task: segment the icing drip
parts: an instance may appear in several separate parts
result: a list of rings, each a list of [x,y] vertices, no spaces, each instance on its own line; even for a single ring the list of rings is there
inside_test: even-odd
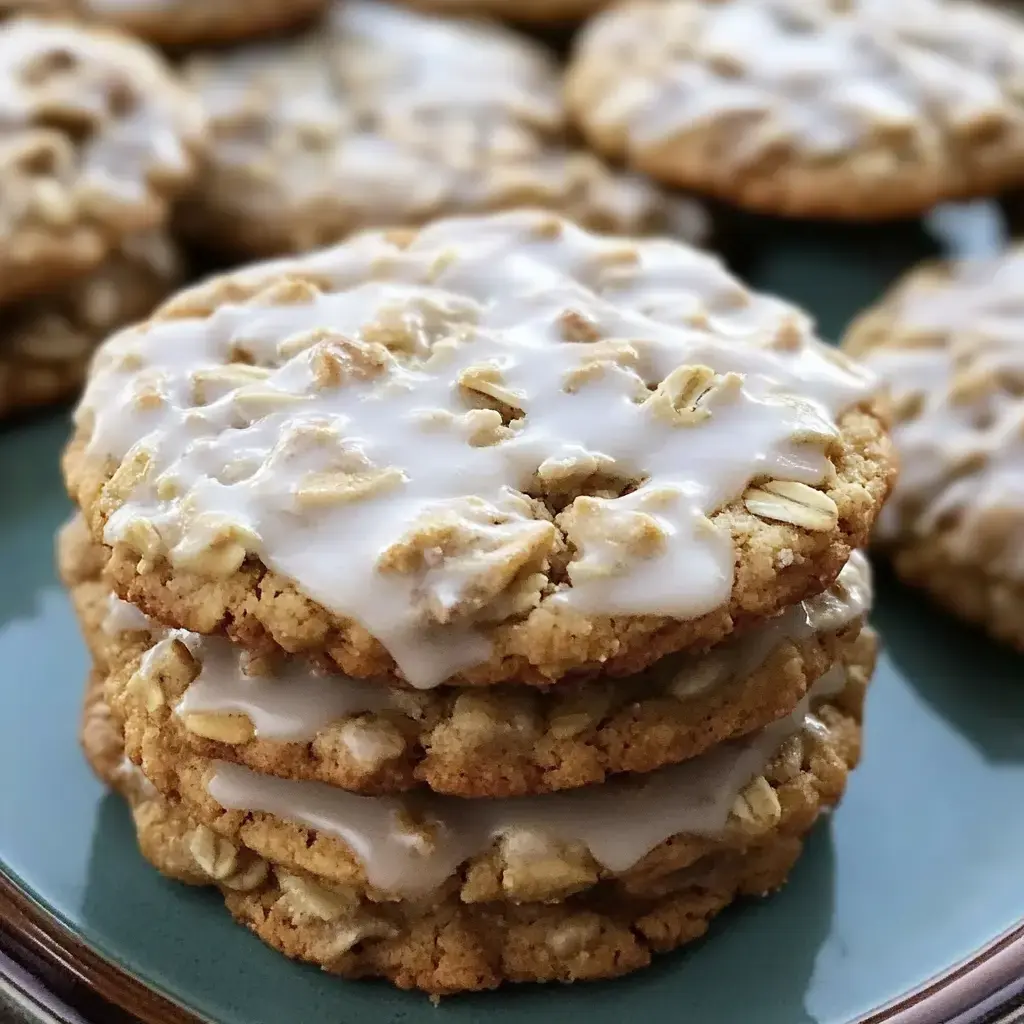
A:
[[[336,719],[360,713],[402,708],[402,691],[378,683],[312,672],[305,662],[291,659],[284,671],[270,677],[248,675],[245,670],[246,654],[225,640],[180,633],[201,669],[175,708],[180,717],[197,712],[243,713],[253,722],[256,737],[282,741],[305,741]],[[616,682],[626,691],[641,687],[661,688],[683,699],[756,670],[776,646],[787,639],[801,640],[819,633],[836,631],[865,614],[871,602],[870,567],[864,554],[857,551],[830,590],[789,610],[782,615],[700,657],[670,656],[642,674]]]

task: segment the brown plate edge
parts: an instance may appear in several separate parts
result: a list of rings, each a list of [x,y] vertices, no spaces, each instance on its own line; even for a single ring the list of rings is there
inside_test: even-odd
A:
[[[0,949],[29,970],[44,974],[44,980],[63,987],[61,994],[77,1009],[77,1001],[67,995],[95,996],[149,1024],[203,1024],[203,1020],[162,995],[85,944],[71,929],[28,895],[0,869]],[[856,1024],[939,1024],[982,1004],[1024,976],[1024,919],[968,958],[887,1006],[858,1019]]]
[[[201,1019],[165,997],[91,948],[53,914],[28,895],[0,868],[0,950],[51,988],[75,1010],[83,1012],[88,1019],[115,1023],[123,1018],[111,1016],[110,1006],[131,1015],[122,1019],[142,1020],[146,1024],[204,1024]],[[100,997],[108,1006],[96,1006],[96,996]]]

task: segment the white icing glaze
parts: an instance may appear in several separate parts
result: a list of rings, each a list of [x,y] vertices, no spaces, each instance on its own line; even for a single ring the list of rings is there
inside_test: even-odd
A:
[[[953,523],[947,541],[951,554],[973,564],[982,563],[999,575],[1024,580],[1024,358],[1024,250],[1017,247],[998,259],[957,264],[949,280],[926,275],[912,281],[896,299],[896,343],[872,349],[865,360],[889,385],[897,407],[909,411],[898,419],[893,434],[900,455],[901,474],[893,494],[880,519],[877,532],[883,540],[895,540],[905,529],[923,537],[951,519]]]
[[[106,635],[112,637],[123,633],[147,631],[153,629],[153,624],[147,616],[133,605],[118,598],[115,594],[110,594],[108,601],[107,612],[100,627]]]
[[[188,638],[187,644],[201,669],[175,708],[178,716],[198,712],[244,713],[252,720],[258,738],[282,741],[308,740],[332,721],[350,715],[402,707],[401,692],[380,683],[314,673],[300,660],[291,661],[284,672],[271,677],[249,676],[245,670],[246,654],[224,639],[177,633]],[[862,552],[856,552],[831,589],[786,611],[779,617],[699,657],[669,656],[638,677],[619,679],[616,684],[626,690],[639,684],[647,686],[653,681],[680,697],[692,695],[754,671],[777,645],[787,639],[800,640],[815,634],[835,631],[866,614],[871,602],[870,566]],[[364,751],[367,763],[374,763],[368,739],[359,732],[342,735],[352,752]]]
[[[539,796],[471,801],[431,794],[400,797],[361,797],[322,783],[277,779],[231,763],[217,762],[207,785],[208,794],[225,809],[265,812],[344,840],[361,862],[371,885],[386,892],[407,895],[436,889],[465,860],[486,850],[497,837],[512,835],[543,844],[545,840],[584,844],[599,863],[616,874],[627,870],[662,842],[677,834],[718,836],[724,828],[736,797],[788,737],[803,728],[824,729],[824,723],[809,714],[809,702],[841,691],[846,683],[843,670],[837,667],[817,682],[804,702],[790,715],[742,741],[725,744],[680,765],[664,768],[635,780],[616,779],[596,787]],[[400,825],[409,818],[423,822],[434,837],[432,845]]]
[[[732,123],[738,129],[716,138],[714,158],[719,169],[757,163],[767,153],[786,147],[819,159],[844,156],[860,145],[911,152],[934,161],[947,133],[956,135],[979,123],[1020,127],[1022,118],[1016,78],[1024,64],[1024,32],[1017,21],[977,4],[926,0],[858,0],[848,3],[809,3],[793,0],[650,0],[645,3],[620,5],[595,18],[583,35],[577,60],[593,84],[580,115],[589,123],[623,134],[635,148],[673,142]]]
[[[836,415],[871,392],[875,379],[817,342],[802,315],[778,300],[746,293],[714,259],[666,239],[632,243],[600,238],[566,224],[552,236],[546,214],[520,212],[435,222],[403,250],[376,233],[291,263],[277,263],[331,280],[332,288],[301,304],[224,304],[207,319],[160,321],[118,335],[103,348],[79,410],[95,420],[89,452],[115,458],[146,453],[150,470],[106,523],[105,542],[126,541],[141,524],[156,531],[173,565],[195,567],[203,554],[248,549],[326,608],[359,622],[386,646],[412,684],[428,687],[489,656],[490,646],[477,625],[543,603],[589,614],[700,616],[729,599],[734,563],[729,536],[707,518],[765,476],[817,485],[832,471],[823,451],[837,439]],[[641,484],[623,497],[576,499],[563,526],[577,549],[568,566],[569,585],[542,594],[535,581],[560,541],[556,530],[518,494],[566,465],[589,465]],[[701,400],[697,421],[682,426],[663,413],[649,388],[680,366],[706,365],[719,375]],[[472,445],[483,415],[456,383],[463,371],[484,367],[524,411],[509,430],[490,424],[492,444]],[[316,378],[317,357],[366,358],[365,340],[399,329],[399,345],[372,350],[382,375],[325,388]],[[388,472],[388,484],[355,500],[301,501],[311,473]],[[268,373],[264,381],[220,384],[197,405],[202,374],[222,366],[240,346]],[[565,315],[579,314],[605,342],[585,344],[566,341]],[[422,538],[424,529],[441,525],[453,550]],[[592,374],[585,367],[610,350],[613,354]],[[146,387],[158,391],[157,402],[139,401]]]

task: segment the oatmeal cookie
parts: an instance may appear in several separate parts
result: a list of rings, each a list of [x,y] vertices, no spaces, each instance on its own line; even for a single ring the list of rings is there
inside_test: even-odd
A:
[[[515,902],[463,904],[457,893],[440,894],[437,900],[381,903],[368,900],[341,883],[270,863],[193,819],[182,804],[160,798],[131,763],[122,761],[116,720],[109,717],[94,678],[90,683],[83,723],[83,744],[98,776],[123,794],[130,805],[141,853],[160,873],[190,884],[218,885],[233,916],[282,953],[349,977],[384,976],[400,987],[440,994],[493,988],[506,981],[576,981],[618,976],[647,965],[653,952],[667,951],[700,937],[716,914],[740,895],[765,895],[783,884],[802,847],[803,834],[772,834],[753,841],[743,849],[710,853],[643,892],[582,892],[555,904]],[[811,814],[804,823],[804,832],[815,820]]]
[[[631,0],[598,15],[584,30],[567,77],[567,105],[596,149],[669,183],[773,214],[860,219],[915,215],[943,200],[990,194],[1024,179],[1024,95],[1019,84],[1024,67],[1024,24],[1016,15],[967,0],[812,0]]]
[[[111,713],[104,699],[104,675],[94,670],[88,678],[80,728],[80,743],[89,765],[100,780],[123,796],[130,807],[140,849],[144,857],[165,876],[193,885],[211,884],[215,875],[219,884],[226,890],[233,884],[259,884],[268,877],[264,861],[247,851],[233,850],[230,866],[226,864],[226,843],[189,819],[183,811],[164,800],[136,766],[125,757],[121,724]]]
[[[708,235],[708,219],[696,202],[667,194],[638,176],[610,171],[596,157],[568,144],[558,65],[542,46],[495,24],[422,15],[373,0],[344,0],[333,5],[325,24],[305,37],[202,56],[189,63],[184,75],[204,102],[210,121],[212,145],[198,186],[180,208],[180,224],[185,233],[211,247],[253,257],[302,252],[367,227],[423,223],[438,215],[530,205],[557,210],[595,229],[623,233],[667,233],[700,242]]]
[[[703,656],[672,655],[638,676],[608,681],[591,681],[545,693],[504,685],[483,693],[447,688],[424,693],[318,672],[296,658],[276,666],[251,657],[225,640],[159,629],[153,639],[137,633],[122,634],[110,671],[107,698],[125,723],[129,752],[140,756],[144,744],[157,741],[171,753],[182,750],[243,765],[267,775],[324,782],[359,793],[405,791],[424,783],[436,792],[466,797],[502,797],[554,791],[598,783],[614,772],[648,772],[699,755],[720,742],[748,734],[791,712],[815,680],[859,651],[858,635],[871,598],[867,561],[857,553],[829,591]],[[114,598],[105,616],[93,615],[92,628],[135,628],[138,612]],[[75,605],[87,613],[93,583],[85,582]]]
[[[881,302],[854,322],[843,345],[872,366],[892,390],[895,419],[894,438],[904,470],[891,502],[880,519],[874,541],[890,553],[897,572],[909,582],[923,587],[952,611],[988,629],[994,635],[1024,649],[1024,308],[1019,297],[1024,284],[1024,247],[1017,246],[997,258],[959,263],[926,265],[911,272]]]
[[[98,270],[65,285],[57,295],[29,299],[0,308],[0,416],[68,399],[80,391],[91,356],[98,343],[118,328],[145,318],[182,280],[180,259],[174,246],[162,233],[127,238]]]
[[[748,292],[711,257],[669,240],[631,241],[594,236],[550,214],[519,212],[438,222],[420,231],[367,233],[333,249],[216,278],[165,304],[154,320],[111,338],[97,358],[64,462],[69,487],[97,537],[113,549],[106,571],[117,594],[166,624],[206,634],[225,633],[246,647],[326,655],[351,676],[395,673],[416,687],[512,682],[548,686],[571,673],[632,674],[673,650],[708,647],[732,631],[826,589],[867,534],[894,475],[888,437],[874,405],[874,377],[817,340],[804,314],[778,300]]]
[[[640,776],[619,776],[598,786],[534,796],[473,801],[421,791],[398,796],[362,796],[318,782],[283,780],[240,765],[167,748],[168,735],[145,729],[137,748],[129,736],[127,751],[158,791],[214,832],[283,867],[319,875],[375,901],[408,900],[455,891],[464,903],[558,901],[599,884],[608,891],[644,895],[658,890],[664,879],[712,853],[734,852],[774,836],[801,834],[822,808],[836,802],[859,752],[861,707],[876,648],[873,634],[865,629],[848,659],[817,681],[792,713],[750,736],[719,745],[696,758]]]
[[[125,37],[62,23],[18,18],[0,24],[0,93],[4,98],[4,123],[0,148],[0,305],[37,292],[53,292],[59,281],[95,270],[132,236],[158,227],[166,220],[169,203],[193,180],[196,153],[205,141],[205,125],[200,103],[186,91],[155,53]]]
[[[112,27],[142,38],[156,45],[175,48],[228,43],[288,30],[310,20],[325,9],[328,0],[188,0],[0,0],[0,15],[21,12],[70,18]]]

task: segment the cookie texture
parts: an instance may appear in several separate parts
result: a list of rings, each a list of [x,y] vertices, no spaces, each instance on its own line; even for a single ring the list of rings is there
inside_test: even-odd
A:
[[[574,117],[595,148],[669,183],[774,214],[860,219],[914,215],[945,199],[990,194],[1020,181],[1024,150],[1024,100],[1018,83],[1024,66],[1024,23],[1014,14],[967,0],[919,0],[896,4],[878,0],[667,0],[631,0],[596,16],[583,30],[567,79],[567,100]]]
[[[540,45],[495,24],[425,15],[373,0],[348,0],[333,4],[325,21],[307,36],[206,55],[186,66],[185,77],[204,103],[211,125],[211,147],[199,184],[180,208],[180,228],[208,246],[251,257],[303,251],[338,240],[365,227],[423,223],[439,215],[524,206],[551,208],[595,229],[624,233],[659,232],[701,241],[708,235],[708,218],[695,202],[667,194],[640,177],[608,170],[595,156],[568,143],[559,70],[553,57]]]
[[[871,591],[866,561],[858,554],[827,593],[789,611],[780,618],[701,657],[672,656],[641,675],[608,682],[591,681],[545,693],[508,685],[480,693],[443,688],[427,694],[318,672],[303,662],[260,663],[222,639],[159,629],[153,637],[130,631],[138,625],[129,609],[125,619],[115,598],[94,610],[95,583],[80,583],[73,596],[86,632],[129,626],[119,638],[107,685],[108,700],[123,721],[132,754],[151,742],[163,745],[169,758],[182,749],[284,778],[313,780],[364,793],[404,791],[424,783],[436,792],[468,797],[505,797],[595,785],[617,771],[646,772],[702,754],[724,740],[746,735],[793,711],[816,679],[853,656]],[[89,641],[94,654],[103,644],[102,638]]]
[[[334,249],[213,280],[168,302],[153,321],[112,338],[99,352],[65,461],[68,484],[96,538],[112,548],[107,573],[117,594],[164,623],[206,634],[225,633],[243,646],[324,655],[355,677],[394,673],[417,686],[511,682],[548,686],[570,673],[634,673],[675,649],[708,647],[728,633],[827,588],[869,530],[894,473],[886,430],[873,404],[874,378],[817,341],[805,316],[778,300],[748,292],[711,257],[668,240],[626,241],[593,235],[549,214],[517,212],[438,222],[419,232],[366,233]]]
[[[206,138],[201,104],[189,94],[155,53],[125,37],[66,24],[23,17],[0,23],[0,91],[5,97],[4,133],[0,151],[0,305],[37,292],[53,292],[58,282],[95,270],[133,237],[165,223],[169,204],[193,179],[196,155]]]
[[[142,734],[139,748],[129,736],[127,752],[161,794],[173,802],[181,801],[199,823],[285,868],[320,875],[371,901],[411,901],[440,892],[456,892],[463,903],[558,901],[598,885],[612,892],[646,893],[710,853],[743,850],[754,840],[789,834],[811,822],[822,807],[836,802],[859,749],[859,724],[865,686],[873,665],[875,637],[865,630],[848,660],[817,681],[791,715],[744,739],[721,745],[697,758],[638,777],[623,776],[596,787],[530,797],[471,801],[421,792],[400,796],[360,796],[321,783],[280,779],[168,746],[169,735],[151,729]]]
[[[163,874],[190,884],[218,885],[234,918],[285,954],[352,978],[381,976],[404,988],[418,988],[436,995],[494,988],[506,981],[576,981],[615,977],[648,965],[653,953],[670,950],[700,937],[719,911],[741,895],[766,895],[783,884],[802,847],[803,836],[813,823],[814,813],[791,814],[789,832],[752,838],[742,851],[710,854],[642,891],[607,892],[600,887],[553,904],[497,902],[466,905],[453,892],[410,903],[372,903],[354,894],[349,886],[268,862],[196,821],[181,803],[164,800],[121,755],[117,720],[108,713],[95,675],[88,685],[81,738],[87,756],[100,778],[123,794],[129,803],[142,855]],[[796,807],[801,798],[784,790],[789,806]]]
[[[68,399],[80,391],[95,347],[115,330],[149,316],[159,302],[182,282],[182,263],[174,244],[161,232],[127,238],[99,269],[66,284],[56,296],[39,297],[0,307],[0,416]]]
[[[994,635],[1024,649],[1024,351],[1024,312],[1018,298],[1024,282],[1024,250],[1018,245],[997,258],[960,263],[926,265],[911,272],[881,302],[854,322],[843,345],[866,361],[891,388],[895,419],[894,436],[902,464],[901,480],[879,522],[875,542],[890,553],[897,572],[909,582],[924,587],[950,610],[988,629]]]

